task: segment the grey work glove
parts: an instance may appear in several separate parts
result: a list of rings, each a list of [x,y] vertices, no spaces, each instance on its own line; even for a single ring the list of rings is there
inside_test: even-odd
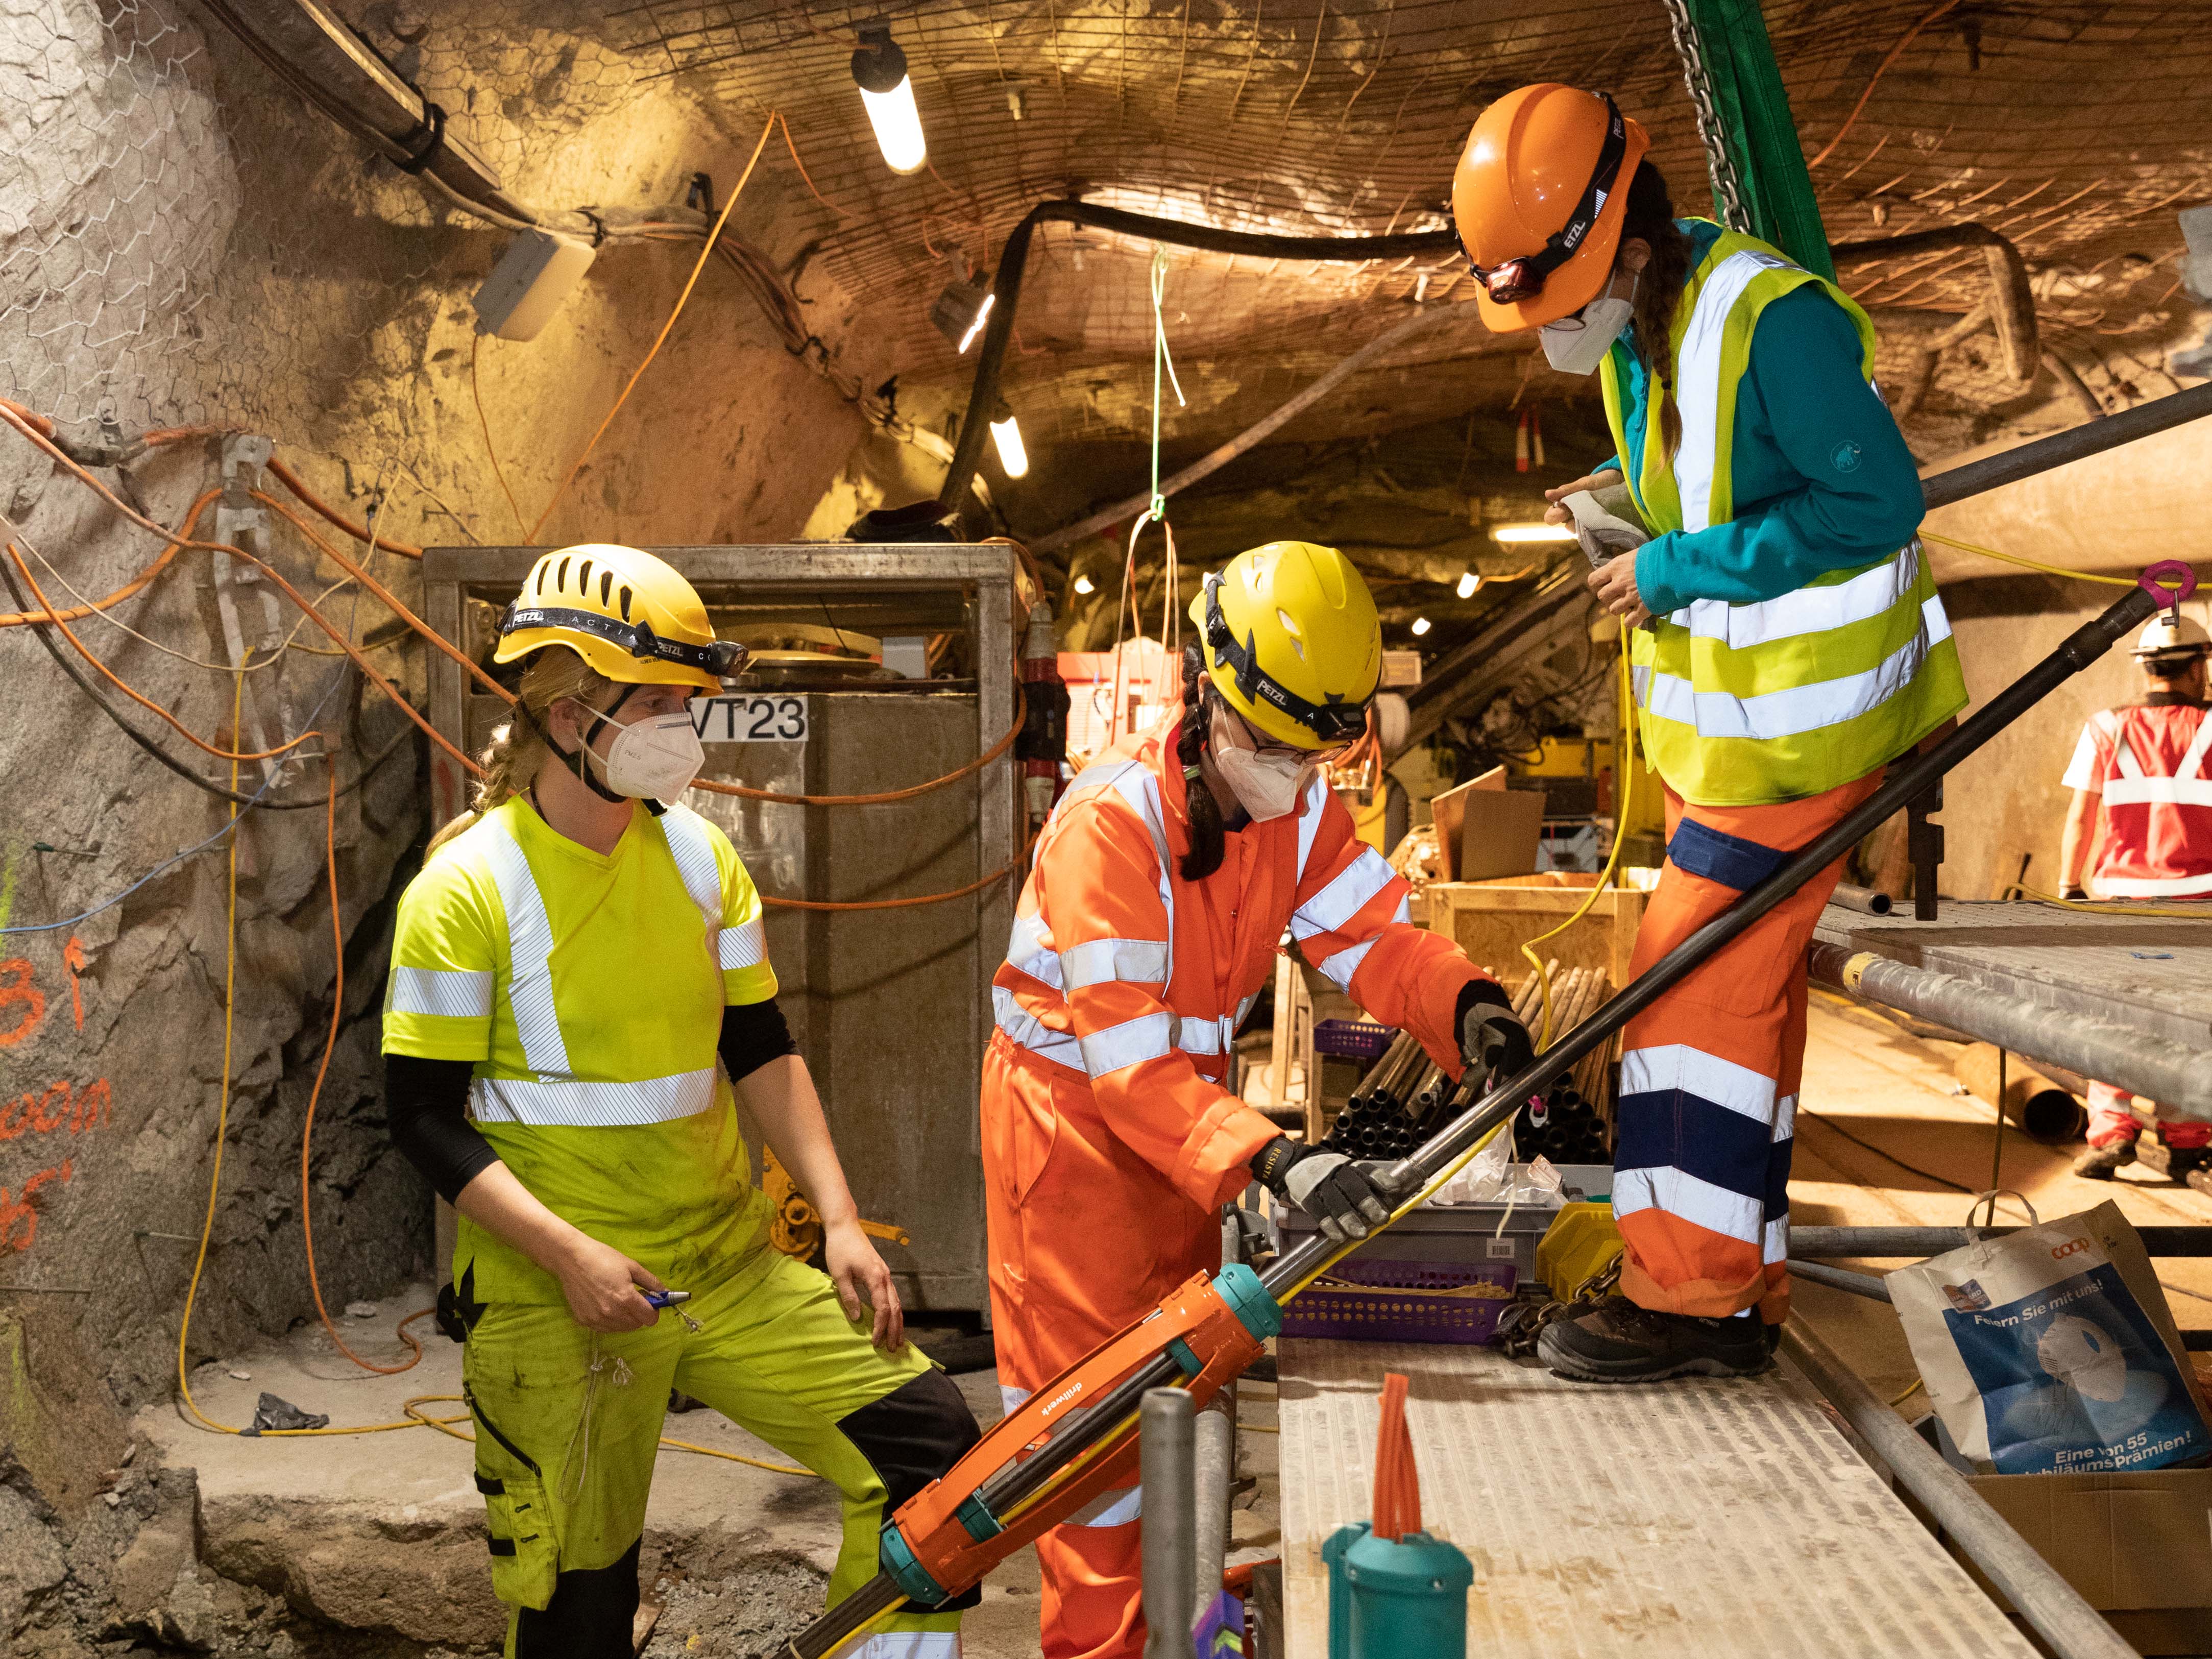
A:
[[[1515,1017],[1498,988],[1489,981],[1471,981],[1460,995],[1459,1006],[1462,1056],[1482,1083],[1479,1094],[1491,1092],[1502,1082],[1524,1071],[1535,1059],[1534,1045],[1525,1026]]]
[[[1371,1227],[1387,1221],[1391,1209],[1385,1191],[1369,1173],[1346,1156],[1279,1136],[1265,1146],[1252,1164],[1256,1178],[1279,1199],[1313,1216],[1325,1237],[1336,1243],[1365,1237]]]

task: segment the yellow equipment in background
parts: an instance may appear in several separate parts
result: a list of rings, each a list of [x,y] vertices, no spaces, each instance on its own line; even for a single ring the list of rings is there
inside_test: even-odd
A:
[[[763,1149],[763,1190],[774,1209],[769,1242],[781,1254],[805,1261],[819,1253],[823,1240],[820,1216],[805,1195],[799,1190],[772,1150]],[[907,1247],[911,1238],[902,1227],[863,1219],[860,1224],[866,1234]]]
[[[1624,1247],[1608,1201],[1583,1201],[1563,1206],[1536,1248],[1536,1275],[1557,1302],[1574,1302],[1586,1286],[1607,1272],[1620,1257]]]

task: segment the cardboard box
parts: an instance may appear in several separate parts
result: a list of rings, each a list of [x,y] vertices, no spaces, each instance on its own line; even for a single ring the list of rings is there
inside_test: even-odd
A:
[[[2106,1613],[2124,1638],[2146,1655],[2212,1653],[2212,1469],[2197,1468],[2124,1474],[1969,1476],[1971,1486],[2095,1608]],[[1959,1556],[1971,1576],[2003,1607],[2010,1604],[1970,1562]]]
[[[1500,765],[1463,785],[1433,797],[1431,805],[1437,839],[1440,879],[1449,882],[1463,878],[1457,873],[1461,842],[1468,801],[1474,792],[1504,792],[1506,787],[1504,767]]]

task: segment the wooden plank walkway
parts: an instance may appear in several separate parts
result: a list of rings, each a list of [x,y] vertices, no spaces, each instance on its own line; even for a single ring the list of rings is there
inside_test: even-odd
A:
[[[1577,1386],[1487,1348],[1284,1340],[1279,1349],[1281,1481],[1288,1659],[1327,1659],[1327,1577],[1319,1548],[1341,1523],[1369,1516],[1381,1378],[1395,1370],[1411,1378],[1409,1411],[1426,1527],[1468,1553],[1476,1574],[1469,1601],[1468,1652],[1498,1659],[1759,1659],[1794,1653],[1846,1659],[2028,1659],[2034,1650],[1844,1439],[1810,1387],[1787,1369],[1748,1380],[1685,1379],[1651,1388]]]

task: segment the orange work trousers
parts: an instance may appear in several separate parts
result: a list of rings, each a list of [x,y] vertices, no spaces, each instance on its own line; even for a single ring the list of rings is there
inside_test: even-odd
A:
[[[1788,1188],[1794,1117],[1806,1040],[1807,981],[1804,956],[1817,920],[1841,874],[1840,859],[1654,1003],[1626,1027],[1617,1113],[1613,1204],[1625,1245],[1621,1291],[1639,1306],[1715,1318],[1756,1307],[1765,1322],[1778,1324],[1787,1314]],[[1870,795],[1881,781],[1880,771],[1813,797],[1770,805],[1716,807],[1693,805],[1667,791],[1668,859],[1644,914],[1632,963],[1638,975]]]
[[[1219,1216],[1194,1202],[1115,1136],[1098,1113],[1087,1078],[1031,1058],[999,1033],[984,1056],[981,1111],[994,1334],[1001,1392],[1008,1408],[1141,1317],[1194,1273],[1220,1267]],[[1043,1659],[1141,1659],[1147,1632],[1141,1611],[1141,1493],[1133,1474],[1036,1542],[1041,1567],[1040,1642]]]

